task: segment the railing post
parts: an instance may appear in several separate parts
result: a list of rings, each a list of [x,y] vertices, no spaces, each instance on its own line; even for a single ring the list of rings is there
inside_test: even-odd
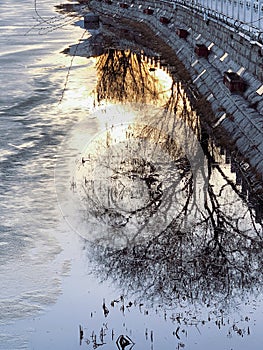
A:
[[[246,5],[245,0],[243,0],[243,21],[245,24],[246,20]]]
[[[258,28],[261,29],[261,10],[262,2],[260,1],[258,1]]]
[[[250,18],[249,22],[251,22],[248,24],[252,24],[253,20],[253,6],[251,2],[253,1],[250,0]]]
[[[226,14],[228,18],[229,16],[229,0],[225,0],[227,1],[226,6]]]

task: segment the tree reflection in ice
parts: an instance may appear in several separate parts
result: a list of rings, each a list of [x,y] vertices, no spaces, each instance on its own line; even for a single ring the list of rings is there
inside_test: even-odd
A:
[[[179,83],[172,82],[169,95],[163,105],[162,112],[146,114],[137,119],[137,123],[109,127],[100,141],[100,147],[94,145],[86,150],[84,156],[89,152],[90,161],[82,167],[78,179],[82,189],[80,195],[85,204],[85,218],[91,222],[95,217],[96,225],[103,222],[103,233],[92,240],[92,248],[91,260],[95,261],[94,268],[101,280],[109,278],[126,290],[127,296],[132,294],[140,300],[146,300],[164,305],[182,305],[195,302],[208,305],[212,303],[224,307],[237,303],[247,294],[262,292],[263,245],[262,234],[262,223],[255,219],[255,212],[243,198],[239,187],[230,179],[226,167],[213,162],[213,157],[204,158],[204,153],[209,154],[205,141],[201,152],[195,140],[202,140],[202,129],[194,111],[190,109],[189,102]],[[111,52],[108,56],[101,58],[99,66],[98,100],[108,98],[124,102],[138,101],[143,101],[145,91],[151,92],[153,97],[158,96],[158,90],[140,69],[131,70],[142,61],[131,62],[133,56]],[[126,86],[124,77],[128,71],[133,85]],[[143,90],[135,76],[140,76]],[[113,72],[112,81],[106,78]],[[121,66],[126,68],[124,76]],[[120,66],[114,64],[115,59]],[[116,140],[117,134],[122,136]],[[196,137],[192,136],[194,130]]]
[[[159,130],[151,129],[151,138],[147,138],[144,134],[150,132],[149,125],[133,124],[125,124],[112,127],[112,132],[108,131],[90,143],[83,157],[89,159],[79,170],[76,176],[80,196],[84,205],[84,213],[89,226],[95,219],[96,233],[92,240],[102,245],[106,237],[111,239],[111,244],[121,246],[144,240],[149,233],[158,233],[162,228],[167,226],[174,216],[174,212],[180,209],[182,191],[187,185],[184,181],[189,177],[188,181],[192,181],[189,161],[182,154],[180,149],[176,147],[169,153],[166,149],[166,137],[161,137]],[[158,142],[154,142],[153,136],[157,132],[159,136]],[[114,131],[120,137],[115,142]],[[119,140],[121,135],[123,139]]]
[[[158,129],[153,129],[149,125],[134,129],[129,126],[131,135],[121,144],[106,147],[107,151],[96,161],[96,171],[91,172],[90,164],[82,168],[82,197],[85,203],[87,221],[96,218],[96,228],[100,224],[101,232],[93,230],[94,237],[88,240],[94,241],[91,260],[95,261],[95,265],[100,279],[110,278],[126,289],[127,294],[133,294],[138,298],[167,305],[177,302],[181,305],[187,302],[197,301],[207,304],[216,302],[223,307],[237,299],[242,299],[244,293],[260,292],[262,287],[262,266],[263,256],[262,225],[256,222],[253,209],[248,206],[239,195],[239,191],[234,192],[230,183],[227,179],[220,178],[217,169],[213,169],[210,162],[206,163],[208,177],[198,176],[204,172],[195,173],[188,158],[176,144],[159,133],[159,152],[156,152],[156,143],[147,142],[147,137],[156,140],[154,135],[158,133]],[[140,153],[140,146],[143,150],[143,158]],[[88,174],[92,174],[92,179],[88,179]]]
[[[262,286],[262,269],[263,253],[262,229],[255,221],[252,212],[234,195],[231,199],[224,197],[229,195],[227,184],[223,184],[219,189],[215,189],[212,183],[209,183],[205,199],[204,208],[201,212],[193,200],[192,182],[187,179],[187,186],[182,189],[186,196],[181,198],[181,209],[167,227],[158,234],[148,235],[147,239],[119,248],[108,246],[105,240],[103,245],[94,245],[92,257],[96,262],[100,278],[110,278],[124,286],[128,294],[133,293],[143,299],[168,305],[176,300],[179,303],[196,300],[209,304],[216,301],[224,306],[236,298],[240,300],[245,292],[261,292]],[[185,228],[185,223],[192,214],[193,210],[200,215],[195,215],[195,222]]]
[[[160,104],[161,99],[168,91],[162,91],[158,78],[154,74],[155,70],[144,61],[143,56],[139,53],[135,53],[130,50],[122,50],[108,49],[105,53],[98,58],[97,65],[97,77],[96,94],[98,103],[107,100],[123,103],[131,102],[150,103],[158,101]]]
[[[137,54],[110,51],[99,59],[98,69],[97,102],[103,107],[99,110],[106,122],[106,129],[87,144],[80,157],[75,175],[76,183],[76,193],[80,201],[83,222],[81,234],[87,241],[87,250],[94,272],[101,281],[110,280],[121,289],[125,298],[134,298],[139,305],[158,306],[187,310],[193,304],[195,309],[191,321],[202,322],[201,309],[205,305],[218,321],[227,310],[253,295],[262,294],[263,270],[263,254],[262,223],[254,209],[242,194],[242,189],[231,177],[230,166],[219,162],[219,152],[215,147],[211,155],[205,132],[196,113],[191,107],[188,99],[180,84],[169,78],[169,90],[167,83],[161,84],[149,70],[149,66]],[[176,315],[173,320],[180,325],[181,316]],[[239,334],[243,335],[239,328],[235,328]],[[105,101],[112,103],[109,107]]]

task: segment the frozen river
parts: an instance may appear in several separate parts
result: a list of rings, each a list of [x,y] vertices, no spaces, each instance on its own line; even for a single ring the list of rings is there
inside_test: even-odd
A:
[[[215,349],[262,349],[262,223],[255,201],[248,201],[247,190],[229,164],[227,152],[202,136],[202,149],[196,135],[201,131],[196,116],[179,84],[174,84],[170,76],[143,57],[128,50],[107,50],[97,59],[62,54],[69,45],[81,50],[90,34],[75,24],[78,18],[57,13],[54,6],[60,1],[3,0],[1,4],[0,71],[1,81],[0,116],[0,217],[0,350],[27,349],[90,349],[98,347],[108,349],[202,349],[211,347]]]

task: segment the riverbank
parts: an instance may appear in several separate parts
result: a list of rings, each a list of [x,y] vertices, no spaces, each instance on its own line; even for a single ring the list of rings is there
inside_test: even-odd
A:
[[[260,55],[259,50],[253,51],[248,38],[239,35],[230,28],[210,21],[209,26],[199,14],[192,15],[189,9],[178,5],[174,8],[173,4],[166,2],[147,2],[133,1],[132,3],[126,2],[126,6],[121,7],[120,3],[103,2],[93,0],[87,5],[91,11],[100,15],[101,22],[111,26],[111,30],[114,30],[115,22],[120,26],[120,22],[126,28],[126,32],[134,33],[133,40],[140,42],[144,41],[152,48],[162,53],[162,57],[170,73],[177,79],[181,80],[184,84],[184,88],[190,89],[195,101],[195,105],[211,135],[220,143],[230,148],[232,158],[236,158],[240,155],[246,160],[242,171],[251,177],[253,184],[253,191],[258,194],[262,193],[263,165],[262,120],[263,113],[262,86],[262,77],[259,64],[256,71],[256,55]],[[224,73],[227,71],[237,72],[245,83],[246,88],[244,92],[232,93],[224,83]],[[226,51],[227,32],[231,38],[233,48],[249,45],[254,54],[250,53],[251,65],[247,58],[244,49],[238,51],[234,49]],[[196,45],[202,43],[209,49],[208,57],[199,57],[195,51]],[[187,30],[188,36],[182,39],[178,33],[179,28]],[[146,8],[153,9],[153,14],[144,13]],[[162,23],[160,17],[168,19],[168,23]],[[221,40],[222,32],[225,40]],[[199,32],[195,31],[199,25]],[[138,35],[139,31],[143,35]]]

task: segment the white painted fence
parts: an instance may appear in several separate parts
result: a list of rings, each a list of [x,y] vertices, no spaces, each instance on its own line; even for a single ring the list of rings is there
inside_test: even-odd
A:
[[[249,31],[253,31],[257,33],[263,32],[263,0],[171,0],[175,3],[179,3],[187,7],[191,7],[203,12],[205,17],[206,15],[209,20],[209,16],[229,21],[233,21],[236,27],[241,27]]]

